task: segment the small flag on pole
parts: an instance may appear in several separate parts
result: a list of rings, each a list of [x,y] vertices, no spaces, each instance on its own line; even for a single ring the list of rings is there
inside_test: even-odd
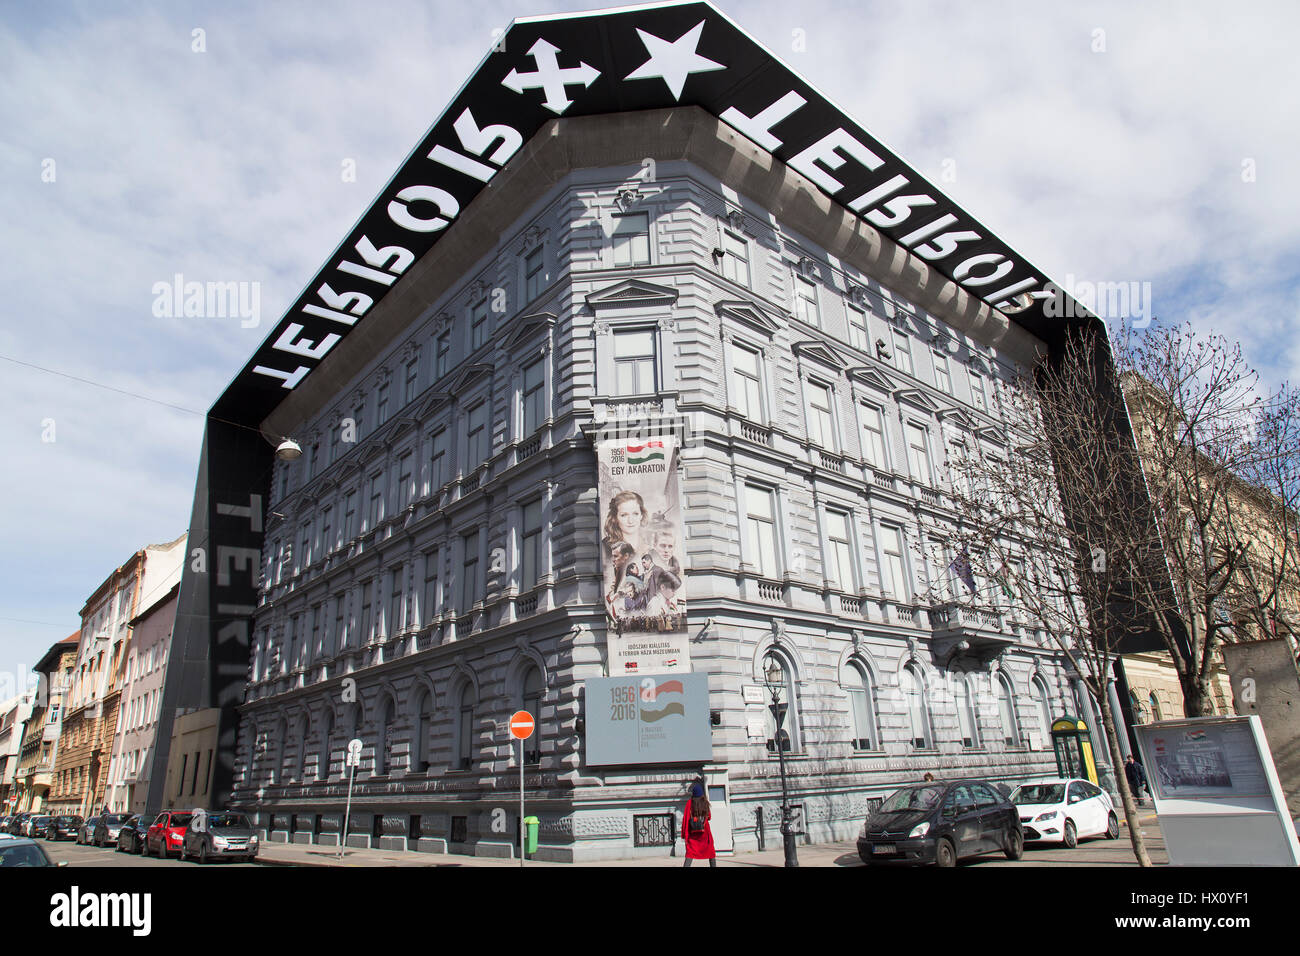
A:
[[[976,584],[970,562],[968,551],[964,546],[948,567],[962,581],[973,594],[977,591]]]

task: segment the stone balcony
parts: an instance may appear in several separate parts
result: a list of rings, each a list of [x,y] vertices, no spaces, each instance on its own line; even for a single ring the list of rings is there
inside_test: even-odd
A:
[[[997,610],[955,602],[948,602],[932,606],[927,610],[932,634],[931,649],[936,662],[945,663],[955,654],[971,655],[982,660],[991,659],[1003,650],[1018,643],[1017,635]]]

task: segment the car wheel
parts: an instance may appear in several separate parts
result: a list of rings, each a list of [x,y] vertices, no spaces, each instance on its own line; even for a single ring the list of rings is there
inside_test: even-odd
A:
[[[1077,845],[1077,832],[1073,821],[1067,820],[1064,827],[1063,836],[1064,847],[1074,849]]]
[[[1009,844],[1004,851],[1007,858],[1013,861],[1019,860],[1023,857],[1024,846],[1023,831],[1016,829],[1012,831]]]
[[[1118,838],[1120,834],[1119,822],[1115,813],[1111,812],[1108,817],[1108,821],[1106,833],[1107,838],[1113,840]]]
[[[957,860],[955,849],[952,843],[946,839],[939,839],[936,849],[936,866],[941,867],[955,867]]]

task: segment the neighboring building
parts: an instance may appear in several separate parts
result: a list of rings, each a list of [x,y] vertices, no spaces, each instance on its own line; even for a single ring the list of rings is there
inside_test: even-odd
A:
[[[152,808],[146,806],[150,778],[155,769],[165,766],[156,760],[157,744],[158,712],[174,626],[179,579],[179,573],[166,595],[130,621],[132,636],[126,663],[126,674],[122,708],[111,752],[107,806],[112,810],[129,813],[140,813]]]
[[[112,755],[126,673],[125,664],[130,648],[130,621],[165,595],[178,580],[185,555],[186,534],[173,541],[143,548],[106,578],[80,610],[83,623],[63,719],[49,802],[52,812],[88,815],[106,805],[109,761]],[[162,696],[156,693],[147,704],[155,716]]]
[[[36,697],[35,691],[28,691],[0,704],[0,811],[7,813],[15,812],[19,797],[16,787],[17,773],[25,724],[31,714]]]
[[[214,800],[228,787],[273,839],[337,844],[348,792],[347,743],[361,739],[349,844],[497,855],[511,854],[519,762],[504,725],[515,709],[535,713],[539,729],[523,751],[530,812],[541,819],[541,856],[569,861],[666,852],[690,778],[703,774],[710,786],[720,849],[779,841],[778,741],[785,740],[793,804],[807,840],[851,839],[873,799],[928,772],[1012,781],[1055,773],[1048,723],[1084,698],[1053,641],[995,603],[970,604],[950,541],[926,539],[935,521],[952,523],[944,461],[952,443],[998,443],[1008,424],[1004,391],[1036,354],[1059,348],[1063,327],[1019,294],[1046,281],[849,121],[791,75],[705,3],[516,23],[421,146],[403,184],[452,169],[448,186],[412,185],[380,200],[210,413],[190,532],[212,542],[216,574],[186,573],[167,703],[218,711]],[[680,519],[685,535],[648,541],[644,568],[680,565],[689,595],[685,660],[665,663],[707,683],[710,760],[589,766],[586,735],[607,703],[586,696],[590,680],[621,675],[610,652],[601,536],[616,536],[597,498],[597,443],[607,439],[676,443],[656,523]],[[583,80],[549,76],[540,40],[607,76],[584,101]],[[779,663],[787,708],[783,736],[768,718],[761,673],[768,659]],[[812,97],[798,151],[771,132]],[[264,472],[281,436],[292,436],[303,453]],[[828,169],[862,186],[860,202],[826,197],[841,188]],[[176,756],[203,751],[183,744],[169,760],[168,785],[185,791]],[[222,777],[229,744],[237,742],[230,785]],[[529,93],[498,105],[511,81]],[[974,237],[980,251],[947,257]],[[926,195],[896,195],[910,181]]]
[[[175,717],[166,768],[166,783],[160,809],[188,809],[214,807],[211,788],[215,754],[218,744],[219,711],[215,707],[179,714]]]
[[[32,669],[41,678],[36,701],[23,733],[15,787],[19,797],[14,809],[19,812],[43,810],[51,784],[63,714],[64,695],[69,688],[80,636],[79,632],[52,646]]]

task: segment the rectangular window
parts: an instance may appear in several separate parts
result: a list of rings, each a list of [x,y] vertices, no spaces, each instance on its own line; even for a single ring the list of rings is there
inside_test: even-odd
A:
[[[525,593],[536,587],[539,579],[542,554],[542,504],[540,499],[523,506],[522,511],[520,567],[521,567],[520,592]]]
[[[816,327],[820,327],[820,315],[817,298],[817,288],[815,283],[802,277],[796,277],[795,288],[795,314],[798,319]]]
[[[413,454],[409,452],[399,458],[399,473],[398,506],[399,511],[407,508],[413,499],[415,490],[412,471]]]
[[[746,287],[750,285],[750,270],[747,243],[744,239],[728,231],[724,231],[722,249],[723,253],[722,262],[722,272],[724,277]]]
[[[863,454],[868,463],[878,469],[887,469],[886,442],[883,413],[877,406],[862,404],[861,409],[863,433]]]
[[[914,375],[914,367],[911,352],[910,340],[906,332],[896,329],[892,330],[893,349],[896,368],[909,375]]]
[[[487,427],[488,407],[486,401],[470,410],[467,421],[467,468],[471,471],[478,468],[488,458]]]
[[[386,383],[378,387],[377,408],[377,426],[382,425],[388,420],[389,410],[389,385]]]
[[[355,426],[355,438],[359,441],[363,434],[365,406],[364,401],[354,409],[353,415]]]
[[[345,594],[341,592],[336,595],[334,600],[335,612],[335,617],[333,634],[334,648],[338,650],[346,646],[345,613]]]
[[[949,360],[946,354],[936,350],[933,354],[935,372],[936,386],[942,391],[948,394],[952,392],[951,376],[949,366]]]
[[[446,484],[450,477],[448,457],[448,429],[443,429],[433,434],[431,441],[430,493],[434,492]]]
[[[906,600],[910,597],[907,590],[906,574],[903,558],[903,540],[901,527],[887,525],[880,525],[881,582],[884,593],[899,600]]]
[[[470,331],[471,340],[470,347],[471,351],[478,350],[486,341],[488,326],[488,302],[486,298],[473,307],[471,312]]]
[[[855,348],[865,351],[868,347],[868,328],[866,314],[863,310],[850,305],[847,308],[847,318],[849,342]]]
[[[913,478],[919,482],[928,486],[933,484],[933,477],[928,449],[927,434],[926,429],[910,422],[907,427],[908,441],[908,453],[909,467]]]
[[[386,625],[386,633],[390,637],[401,632],[405,625],[403,610],[402,580],[403,574],[402,569],[395,569],[390,572],[389,579],[389,610]]]
[[[414,400],[418,391],[418,359],[412,359],[406,367],[405,389],[404,394],[403,405],[408,404]]]
[[[650,394],[657,391],[655,371],[655,334],[653,330],[625,330],[614,333],[615,393],[620,396]]]
[[[827,577],[835,581],[842,591],[856,592],[857,588],[856,577],[853,569],[849,517],[847,513],[829,510],[826,513],[826,530],[828,546],[827,563]]]
[[[970,378],[971,382],[972,402],[976,407],[982,410],[987,411],[988,406],[984,380],[980,373],[972,369]]]
[[[648,214],[644,213],[629,214],[615,215],[614,219],[613,244],[613,258],[615,266],[634,266],[650,264]]]
[[[735,376],[733,393],[733,401],[742,416],[748,420],[760,423],[764,421],[762,395],[762,362],[759,353],[743,346],[737,345],[733,353],[733,367]]]
[[[299,572],[311,564],[311,524],[303,524],[300,530],[299,546],[296,555],[297,561],[295,573]]]
[[[745,485],[746,531],[746,559],[754,568],[757,575],[764,577],[775,577],[778,572],[776,527],[772,494],[769,490]]]
[[[362,643],[369,642],[373,637],[371,618],[371,605],[373,589],[373,581],[368,581],[362,585],[362,593],[359,626],[359,636]]]
[[[481,586],[479,552],[480,532],[476,531],[471,534],[463,536],[462,541],[464,556],[461,579],[461,597],[459,611],[462,615],[468,613],[481,599]]]
[[[384,518],[384,476],[382,472],[371,476],[371,495],[368,530],[374,530]]]
[[[451,331],[447,330],[439,334],[436,339],[435,374],[435,379],[440,379],[448,373],[450,361]]]
[[[438,612],[438,583],[440,554],[437,548],[424,553],[425,578],[421,606],[421,612],[424,625],[431,624]]]
[[[351,540],[357,536],[356,499],[356,492],[349,491],[345,497],[343,534],[345,540]]]
[[[544,360],[540,359],[523,368],[522,416],[522,431],[521,438],[533,435],[540,429],[545,416],[544,393]]]
[[[543,266],[543,247],[539,247],[525,256],[525,302],[531,302],[541,294],[544,279]]]
[[[809,440],[814,444],[828,451],[835,451],[835,446],[831,391],[829,387],[809,381],[807,385]]]
[[[338,461],[342,453],[341,446],[341,435],[342,427],[341,423],[332,428],[330,432],[330,458],[331,462]]]
[[[332,508],[327,506],[322,509],[321,518],[321,526],[320,545],[316,552],[320,555],[327,555],[333,552],[335,543],[331,536],[332,529],[331,526]]]

